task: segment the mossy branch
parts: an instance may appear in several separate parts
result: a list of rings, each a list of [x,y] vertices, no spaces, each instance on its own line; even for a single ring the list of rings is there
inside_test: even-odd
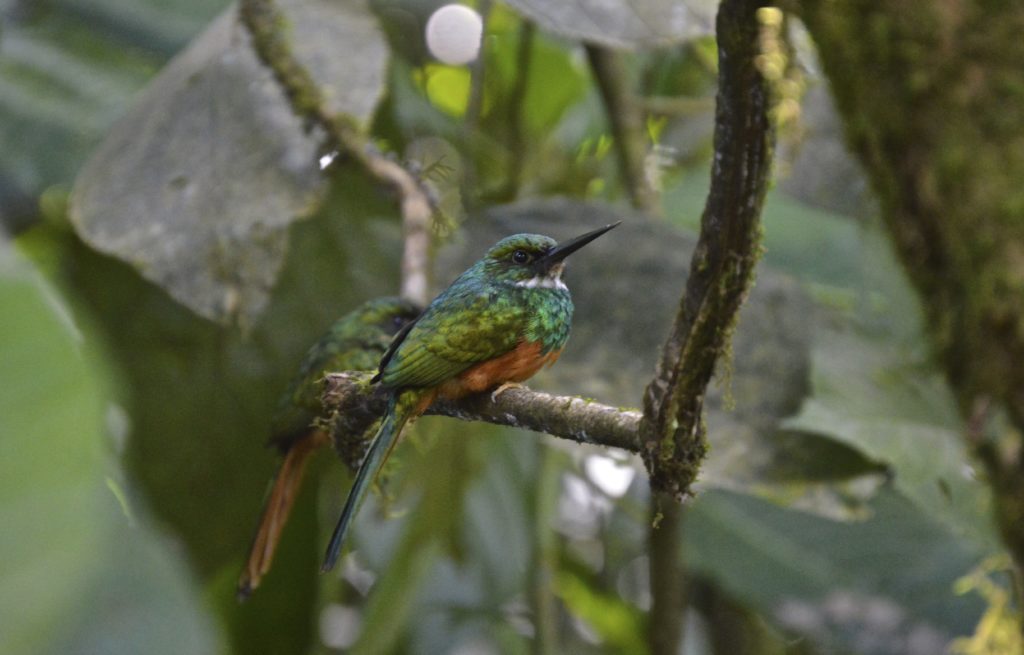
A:
[[[760,250],[760,214],[770,174],[773,132],[769,119],[770,100],[768,87],[756,64],[760,25],[756,14],[761,3],[748,0],[724,0],[719,9],[716,26],[719,52],[719,86],[717,91],[713,165],[710,190],[703,215],[700,234],[686,287],[671,333],[664,346],[655,376],[645,392],[642,428],[643,453],[653,488],[679,497],[688,494],[707,451],[702,401],[718,360],[726,353],[741,304],[751,286]]]
[[[455,402],[438,400],[428,409],[427,414],[442,415],[469,421],[479,421],[540,432],[581,443],[617,448],[639,453],[638,427],[641,416],[640,411],[616,408],[574,396],[561,396],[532,391],[524,387],[506,389],[495,397],[486,393],[468,397]],[[385,412],[387,400],[386,390],[368,383],[372,373],[362,372],[343,372],[326,375],[323,402],[325,409],[334,414],[331,427],[337,446],[346,454],[351,446],[360,451],[366,430]]]
[[[428,303],[428,279],[430,228],[433,209],[430,194],[417,177],[397,162],[378,151],[347,116],[330,111],[319,86],[308,71],[293,55],[288,39],[287,20],[272,0],[240,0],[239,15],[241,22],[249,32],[256,55],[271,70],[291,104],[293,111],[309,124],[319,126],[327,136],[324,146],[327,150],[339,150],[361,166],[372,176],[395,191],[399,198],[403,222],[404,244],[401,295],[421,305]]]

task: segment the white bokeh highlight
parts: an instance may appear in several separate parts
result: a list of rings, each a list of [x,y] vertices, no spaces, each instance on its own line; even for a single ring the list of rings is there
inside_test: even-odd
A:
[[[635,468],[627,461],[622,461],[603,455],[594,454],[588,456],[584,463],[584,468],[589,479],[609,497],[618,498],[626,493],[636,474]]]
[[[462,65],[474,61],[479,53],[483,29],[483,22],[480,15],[471,8],[457,4],[449,4],[439,8],[429,17],[425,30],[425,39],[430,53],[441,62],[451,65]]]

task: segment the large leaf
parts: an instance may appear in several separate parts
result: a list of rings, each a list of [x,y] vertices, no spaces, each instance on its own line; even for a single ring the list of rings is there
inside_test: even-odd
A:
[[[573,2],[550,2],[546,0],[507,0],[509,4],[546,29],[567,37],[620,48],[640,48],[670,45],[714,32],[714,21],[718,0],[577,0]]]
[[[239,320],[249,324],[265,307],[287,250],[287,226],[317,207],[325,185],[318,164],[319,135],[307,131],[272,74],[255,53],[248,31],[240,22],[236,7],[225,12],[156,78],[138,102],[116,126],[83,169],[76,182],[72,200],[72,218],[80,235],[95,248],[123,259],[197,313],[219,321]],[[294,54],[319,84],[329,110],[365,124],[382,94],[387,52],[372,17],[361,3],[328,3],[317,0],[292,0],[280,6]]]
[[[958,534],[994,549],[998,543],[990,518],[990,501],[987,489],[972,472],[953,398],[937,372],[914,362],[905,351],[883,341],[869,339],[862,332],[821,330],[814,348],[812,360],[812,397],[805,402],[799,414],[785,423],[789,429],[829,436],[890,467],[895,486],[923,510],[941,521]]]
[[[838,523],[769,504],[756,498],[717,491],[705,493],[694,504],[686,519],[684,554],[691,568],[717,581],[731,594],[746,601],[784,628],[811,638],[826,652],[854,652],[866,655],[923,655],[942,652],[953,637],[971,633],[984,605],[976,598],[953,594],[954,582],[972,568],[981,555],[889,489],[872,501],[873,518],[862,523]]]
[[[367,8],[365,0],[350,1],[341,3],[330,0],[275,0],[277,5],[288,23],[287,32],[293,52],[299,63],[307,69],[323,94],[328,109],[333,113],[346,115],[357,124],[366,127],[385,91],[385,80],[389,51],[375,18]]]

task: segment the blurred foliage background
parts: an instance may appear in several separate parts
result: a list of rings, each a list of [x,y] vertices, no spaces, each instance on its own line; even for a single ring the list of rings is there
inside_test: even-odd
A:
[[[220,0],[1,0],[0,11],[0,518],[0,653],[67,653],[649,653],[648,487],[639,458],[532,434],[432,417],[420,420],[399,449],[383,489],[357,520],[353,548],[337,575],[318,575],[319,558],[350,477],[336,457],[320,456],[287,528],[274,568],[252,599],[239,605],[233,592],[276,458],[264,445],[273,408],[307,347],[339,316],[368,298],[397,292],[402,228],[393,195],[342,155],[331,164],[251,46],[234,7]],[[683,521],[686,606],[680,610],[684,653],[1013,653],[1020,644],[1005,553],[990,518],[992,501],[961,441],[964,426],[925,340],[920,307],[879,225],[877,203],[850,154],[811,40],[798,21],[765,13],[766,70],[773,70],[779,136],[775,182],[764,211],[764,262],[709,403],[710,456]],[[533,387],[637,407],[682,291],[707,188],[717,66],[713,2],[652,0],[611,3],[477,2],[486,24],[481,59],[468,68],[433,61],[421,37],[434,0],[278,0],[294,52],[325,89],[332,108],[431,184],[437,201],[435,288],[442,287],[498,237],[520,230],[565,236],[621,218],[624,227],[577,256],[567,275],[578,309],[569,350]],[[641,212],[621,167],[592,52],[614,48],[630,98],[642,111],[643,175],[656,201]]]

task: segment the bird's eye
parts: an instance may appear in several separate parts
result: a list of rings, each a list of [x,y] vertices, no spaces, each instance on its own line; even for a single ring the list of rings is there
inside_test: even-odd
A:
[[[522,250],[515,250],[512,254],[512,261],[517,264],[526,264],[530,259],[530,255],[526,251]]]

